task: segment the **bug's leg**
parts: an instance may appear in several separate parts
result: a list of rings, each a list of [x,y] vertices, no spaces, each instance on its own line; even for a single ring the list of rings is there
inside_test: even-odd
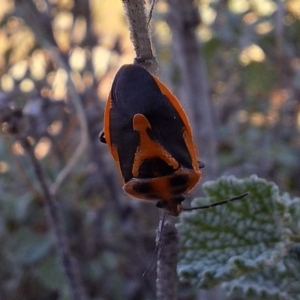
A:
[[[99,138],[100,142],[107,144],[105,143],[107,143],[106,140],[104,133],[104,131],[101,131],[99,135]]]
[[[201,161],[198,161],[198,167],[201,169],[205,167],[205,163]]]

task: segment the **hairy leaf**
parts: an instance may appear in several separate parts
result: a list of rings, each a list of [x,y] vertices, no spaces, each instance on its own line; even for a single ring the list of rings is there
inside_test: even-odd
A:
[[[178,227],[181,233],[182,243],[182,250],[178,270],[181,278],[187,280],[200,287],[212,287],[222,282],[232,280],[242,275],[261,270],[267,265],[273,265],[286,254],[286,246],[288,242],[284,229],[283,218],[285,211],[285,205],[279,201],[279,192],[276,185],[253,176],[251,178],[240,180],[233,177],[223,178],[215,182],[207,182],[203,187],[209,199],[198,198],[193,201],[193,206],[200,206],[207,203],[216,202],[248,192],[248,196],[242,200],[202,211],[187,212],[182,214]]]

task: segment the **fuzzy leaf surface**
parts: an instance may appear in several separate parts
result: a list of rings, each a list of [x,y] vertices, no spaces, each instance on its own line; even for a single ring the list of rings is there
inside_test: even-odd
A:
[[[191,205],[195,207],[212,203],[235,197],[244,193],[249,193],[247,197],[238,201],[209,209],[182,213],[178,226],[181,236],[181,253],[178,268],[178,272],[181,279],[186,280],[199,287],[206,288],[215,286],[223,282],[227,282],[248,274],[260,271],[267,266],[276,265],[287,253],[289,246],[289,239],[284,224],[285,204],[281,202],[278,188],[274,183],[268,182],[255,176],[245,179],[237,179],[233,177],[222,178],[214,182],[207,182],[202,186],[208,198],[196,198]]]

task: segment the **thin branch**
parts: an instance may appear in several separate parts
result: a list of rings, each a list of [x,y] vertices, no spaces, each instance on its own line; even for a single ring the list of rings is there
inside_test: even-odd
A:
[[[174,220],[171,216],[167,216],[163,225],[159,225],[159,229],[157,231],[157,239],[156,237],[157,246],[159,249],[157,257],[157,279],[156,283],[157,291],[156,300],[177,300],[177,287],[178,283],[177,272],[177,265],[178,247],[179,241],[177,229],[176,229]],[[163,223],[163,220],[159,221]]]
[[[158,0],[152,0],[152,1],[149,13],[147,25],[149,26],[150,25],[150,21],[151,21],[155,5],[157,1]]]
[[[72,80],[70,74],[70,68],[61,52],[59,51],[53,35],[50,15],[47,11],[43,13],[37,10],[36,5],[30,0],[16,0],[18,10],[17,13],[27,24],[30,27],[36,38],[37,43],[44,49],[49,52],[54,62],[56,62],[66,73],[68,77],[67,84],[68,90],[70,97],[73,102],[76,111],[80,126],[81,132],[80,140],[76,149],[72,156],[68,161],[65,167],[61,171],[56,178],[50,189],[52,194],[56,194],[59,187],[67,177],[79,161],[88,145],[87,123],[83,106],[80,98],[73,81]],[[36,26],[36,24],[40,24],[40,26]]]
[[[59,65],[62,68],[66,71],[68,78],[67,84],[69,93],[75,107],[81,130],[81,134],[79,144],[72,156],[68,161],[66,165],[60,172],[57,176],[55,181],[52,185],[50,189],[52,194],[56,194],[59,187],[67,177],[71,171],[77,164],[79,160],[82,156],[88,144],[88,127],[84,109],[80,98],[73,81],[72,80],[70,74],[70,70],[69,66],[65,62],[58,51],[55,47],[48,48],[48,49],[52,57]]]
[[[72,256],[69,249],[69,242],[66,234],[62,216],[58,205],[54,196],[62,182],[64,181],[70,172],[77,163],[87,146],[88,141],[87,134],[87,122],[81,100],[77,92],[74,84],[70,76],[70,69],[62,53],[59,52],[53,35],[51,17],[48,11],[43,12],[38,11],[36,6],[32,0],[16,0],[16,15],[19,15],[31,29],[35,36],[37,43],[44,49],[50,52],[53,59],[61,68],[65,70],[68,76],[68,80],[67,84],[70,97],[73,101],[81,129],[81,136],[79,145],[66,165],[58,176],[54,184],[49,188],[46,182],[46,178],[39,162],[35,156],[33,149],[29,142],[25,138],[20,141],[27,152],[30,158],[37,178],[41,186],[45,199],[47,212],[49,216],[51,227],[54,232],[63,269],[68,282],[69,289],[73,300],[82,300],[86,299],[84,290],[76,260]]]
[[[169,216],[162,227],[160,224],[157,231],[157,236],[156,241],[158,250],[157,271],[157,300],[175,300],[177,297],[177,270],[178,238],[178,233],[173,220]],[[145,13],[145,5],[144,1],[138,0],[122,0],[124,4],[125,9],[128,20],[131,37],[135,49],[136,55],[135,63],[141,65],[151,73],[157,75],[158,69],[158,62],[153,54],[146,14]]]
[[[156,74],[158,70],[158,64],[156,59],[153,53],[150,38],[149,30],[146,13],[145,12],[145,5],[144,1],[138,0],[122,0],[123,2],[129,25],[132,43],[133,43],[136,54],[135,63],[139,64],[145,68],[153,74]]]
[[[43,170],[41,166],[34,153],[33,148],[27,140],[22,140],[22,146],[26,151],[30,159],[37,179],[41,187],[43,194],[45,198],[45,206],[47,214],[50,220],[51,227],[54,231],[54,235],[56,239],[57,247],[60,253],[60,257],[62,262],[63,270],[68,281],[69,286],[71,295],[73,300],[82,300],[86,299],[84,289],[81,280],[78,266],[75,259],[73,257],[70,252],[69,246],[69,242],[66,234],[62,216],[57,202],[50,192],[50,190],[46,182],[46,178]]]

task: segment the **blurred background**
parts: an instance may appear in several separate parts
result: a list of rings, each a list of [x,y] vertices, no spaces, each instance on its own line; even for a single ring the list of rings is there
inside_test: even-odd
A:
[[[146,280],[141,276],[149,264],[155,247],[155,232],[159,219],[159,213],[155,205],[132,199],[124,195],[115,166],[106,146],[99,143],[98,136],[103,126],[104,107],[114,75],[121,65],[132,62],[135,56],[121,0],[0,0],[0,196],[0,299],[60,299],[69,299],[67,283],[62,273],[57,253],[44,210],[44,199],[30,162],[19,140],[20,136],[29,137],[36,156],[44,169],[49,185],[54,182],[82,140],[81,136],[86,134],[86,148],[67,179],[58,187],[57,198],[62,210],[72,252],[78,261],[85,288],[90,299],[155,299],[155,275]],[[196,2],[196,9],[200,16],[195,27],[202,71],[201,75],[206,84],[208,97],[212,112],[202,111],[213,116],[213,130],[209,135],[216,143],[212,151],[209,145],[197,140],[200,156],[208,168],[202,180],[215,179],[222,175],[234,175],[241,178],[254,174],[275,182],[281,190],[300,197],[300,0],[201,0]],[[184,101],[186,79],[178,62],[178,45],[168,4],[161,0],[155,5],[150,26],[154,48],[160,67],[160,77],[183,101],[188,113],[194,109]],[[78,96],[84,108],[87,130],[82,129],[68,86],[68,71],[71,75]],[[185,284],[180,286],[179,299],[197,299],[197,291]],[[214,171],[210,170],[208,151],[214,154]],[[196,119],[192,123],[195,131],[206,126]]]

